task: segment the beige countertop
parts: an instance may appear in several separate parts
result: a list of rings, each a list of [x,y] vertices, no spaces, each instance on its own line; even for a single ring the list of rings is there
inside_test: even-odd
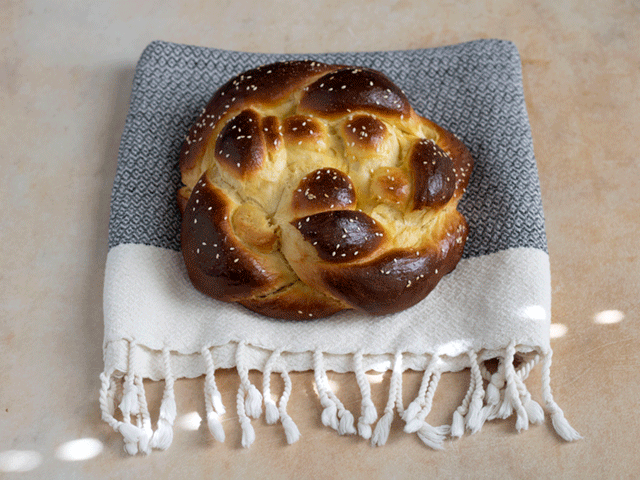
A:
[[[636,1],[411,1],[336,1],[92,2],[4,1],[0,5],[0,183],[0,447],[0,478],[294,478],[639,478],[640,470],[637,436],[640,431],[640,300],[640,153],[640,7]],[[131,458],[122,451],[122,438],[101,421],[98,404],[99,374],[102,369],[102,294],[110,195],[135,64],[145,46],[154,39],[236,50],[270,52],[362,51],[436,47],[480,38],[499,38],[514,41],[521,54],[526,98],[541,182],[551,262],[554,365],[551,378],[556,399],[584,440],[569,444],[560,441],[548,422],[516,435],[512,420],[491,422],[478,434],[447,442],[445,451],[433,452],[395,422],[387,445],[377,449],[357,437],[341,437],[320,424],[320,406],[310,373],[295,373],[289,409],[304,437],[287,447],[280,427],[254,420],[257,440],[249,450],[240,448],[240,430],[232,413],[225,418],[226,443],[211,441],[201,400],[202,379],[177,381],[176,397],[180,412],[171,449]],[[467,373],[444,375],[430,420],[447,422],[464,393]],[[347,408],[359,409],[359,391],[341,375],[331,375]],[[232,406],[239,380],[231,371],[217,375],[224,401]],[[152,418],[157,417],[163,384],[146,383]],[[386,400],[387,377],[373,385],[373,398],[380,413]],[[406,375],[406,402],[419,383],[419,375]],[[537,385],[541,375],[535,370],[530,381]],[[541,399],[539,388],[531,388],[534,398]]]

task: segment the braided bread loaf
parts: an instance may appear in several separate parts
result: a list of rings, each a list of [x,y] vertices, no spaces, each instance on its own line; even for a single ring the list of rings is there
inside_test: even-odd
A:
[[[310,319],[328,316],[344,309],[356,309],[378,315],[401,311],[421,301],[447,273],[453,270],[461,257],[467,234],[467,222],[455,208],[468,183],[473,161],[468,150],[454,135],[414,112],[403,92],[384,75],[374,70],[304,61],[295,61],[261,66],[228,81],[215,94],[189,132],[180,152],[180,169],[184,186],[178,192],[178,203],[182,212],[181,247],[189,276],[196,289],[218,300],[237,302],[254,311],[275,318]]]

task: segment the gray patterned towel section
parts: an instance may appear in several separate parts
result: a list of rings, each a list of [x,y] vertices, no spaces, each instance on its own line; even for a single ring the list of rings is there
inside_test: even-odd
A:
[[[265,414],[268,424],[280,422],[288,443],[296,442],[301,434],[285,409],[292,387],[289,371],[313,371],[324,424],[342,434],[357,434],[377,446],[386,444],[395,412],[405,421],[404,432],[417,435],[430,448],[442,449],[447,439],[478,431],[486,421],[515,415],[518,432],[544,420],[546,410],[557,433],[566,441],[580,438],[552,397],[550,385],[551,348],[549,343],[550,303],[549,265],[539,184],[522,84],[520,59],[516,47],[508,41],[481,40],[446,47],[403,51],[313,54],[255,54],[153,41],[144,51],[136,68],[129,112],[122,137],[112,195],[104,295],[104,370],[101,376],[100,405],[103,419],[124,437],[125,449],[131,454],[169,448],[178,411],[173,392],[174,379],[205,376],[203,399],[210,431],[219,442],[226,438],[220,420],[226,410],[214,379],[218,368],[236,368],[240,379],[236,408],[245,448],[257,440],[250,419]],[[191,286],[180,253],[180,216],[175,199],[180,180],[177,162],[179,150],[190,127],[218,87],[237,74],[262,64],[297,58],[369,67],[383,72],[403,89],[415,111],[456,134],[469,148],[476,162],[467,192],[458,205],[470,228],[462,261],[423,302],[403,312],[374,319],[347,311],[325,320],[291,323],[261,317],[240,307],[206,298]],[[467,394],[447,425],[433,426],[426,421],[441,374],[468,368],[472,371]],[[326,371],[353,372],[363,397],[358,419],[341,403],[327,379]],[[379,411],[372,400],[366,371],[391,372],[388,402]],[[147,406],[143,379],[164,380],[165,389],[155,427]],[[409,369],[424,372],[422,385],[406,409],[402,402],[402,372]],[[525,382],[532,368],[541,363],[544,408],[531,397]],[[285,390],[276,402],[269,392],[272,372],[281,375]],[[249,381],[249,369],[263,372],[262,392]],[[497,369],[488,367],[490,359],[497,359]]]

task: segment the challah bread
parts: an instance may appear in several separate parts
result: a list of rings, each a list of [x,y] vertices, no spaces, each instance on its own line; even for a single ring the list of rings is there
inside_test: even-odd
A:
[[[468,183],[473,164],[469,151],[454,135],[414,112],[403,92],[384,75],[376,70],[306,61],[293,61],[261,66],[235,77],[218,90],[190,130],[180,152],[180,169],[184,186],[178,192],[178,203],[182,212],[181,247],[189,276],[196,289],[218,300],[237,303],[266,316],[298,320],[325,317],[347,308],[378,315],[398,312],[420,302],[459,261],[467,235],[467,223],[456,207]]]

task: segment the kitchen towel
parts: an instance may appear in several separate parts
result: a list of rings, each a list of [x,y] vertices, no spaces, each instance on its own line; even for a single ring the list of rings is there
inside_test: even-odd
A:
[[[267,423],[280,422],[288,443],[296,442],[301,434],[286,409],[292,387],[289,371],[313,371],[324,424],[342,434],[357,434],[378,447],[386,442],[395,412],[405,421],[404,432],[417,435],[428,447],[443,449],[445,439],[479,431],[485,421],[515,415],[518,432],[544,420],[545,408],[558,434],[567,441],[580,438],[553,399],[550,386],[550,273],[540,189],[523,91],[519,53],[512,43],[499,40],[480,40],[446,47],[400,51],[312,54],[264,54],[229,51],[157,41],[148,45],[137,64],[128,115],[121,141],[112,195],[104,292],[104,363],[99,400],[103,419],[123,436],[126,451],[132,454],[170,447],[177,409],[173,389],[175,379],[205,376],[203,397],[210,431],[217,440],[224,441],[225,435],[220,419],[226,412],[214,379],[217,368],[236,368],[241,381],[235,406],[245,448],[256,439],[251,420],[264,413]],[[296,58],[374,68],[389,76],[404,91],[415,111],[456,134],[470,150],[476,162],[469,185],[458,207],[469,223],[469,234],[461,262],[424,301],[403,312],[372,319],[361,313],[343,312],[329,318],[304,322],[290,322],[263,317],[234,304],[219,302],[201,294],[190,284],[180,250],[180,216],[175,197],[181,184],[177,155],[188,131],[218,87],[237,74],[263,64]],[[452,415],[451,425],[432,426],[427,419],[441,374],[467,368],[471,373],[467,394]],[[352,372],[361,392],[361,408],[355,415],[344,406],[328,382],[327,371]],[[379,411],[373,403],[365,371],[391,371],[388,401]],[[151,421],[142,379],[165,380],[158,419]],[[402,402],[402,372],[408,369],[425,372],[416,398],[405,408]],[[543,408],[531,397],[525,382],[532,368],[541,363]],[[285,389],[278,400],[271,397],[270,380],[273,373],[281,375]],[[249,370],[263,372],[262,391],[249,381]]]

